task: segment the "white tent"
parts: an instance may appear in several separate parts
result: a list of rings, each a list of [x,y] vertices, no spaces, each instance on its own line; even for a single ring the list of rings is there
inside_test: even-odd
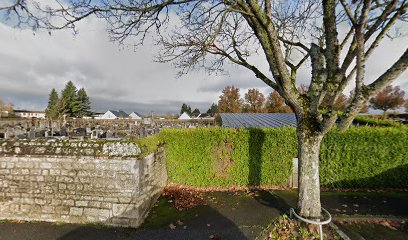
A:
[[[181,120],[187,120],[192,119],[185,111],[178,119]]]
[[[129,117],[132,119],[137,120],[141,120],[142,118],[142,117],[139,113],[135,112],[131,112],[133,113],[129,114]]]

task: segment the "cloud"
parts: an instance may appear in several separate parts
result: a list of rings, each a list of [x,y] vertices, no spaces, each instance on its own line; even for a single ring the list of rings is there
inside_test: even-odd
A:
[[[71,80],[79,87],[85,87],[93,103],[94,111],[104,111],[111,108],[138,111],[145,113],[153,112],[178,112],[182,102],[190,104],[192,108],[199,107],[201,111],[206,111],[212,102],[218,102],[218,97],[225,86],[232,85],[241,88],[241,96],[250,88],[259,88],[266,96],[271,90],[267,85],[255,77],[253,73],[242,67],[229,64],[224,65],[230,75],[208,75],[203,71],[192,72],[180,78],[176,78],[177,71],[172,64],[157,63],[152,60],[159,49],[149,37],[144,44],[136,49],[130,46],[119,46],[115,43],[109,42],[109,38],[106,32],[106,26],[103,22],[93,18],[88,18],[79,24],[80,35],[75,36],[69,31],[57,31],[50,34],[41,31],[34,33],[28,29],[14,29],[0,22],[0,95],[4,100],[13,102],[17,108],[34,109],[40,110],[45,109],[51,88],[55,88],[59,91],[63,88],[66,82]],[[384,71],[396,60],[406,47],[408,38],[403,38],[392,41],[387,40],[381,45],[367,64],[367,80],[373,79]],[[250,61],[268,74],[267,64],[263,55],[251,57]],[[310,81],[310,68],[302,68],[298,74],[298,84]],[[408,92],[407,72],[394,83]]]

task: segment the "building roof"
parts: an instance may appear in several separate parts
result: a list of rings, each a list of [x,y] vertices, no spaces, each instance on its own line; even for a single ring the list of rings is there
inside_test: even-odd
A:
[[[24,110],[14,110],[15,113],[45,113],[45,111],[38,111]]]
[[[226,127],[241,128],[275,128],[293,126],[291,127],[296,127],[296,119],[295,114],[291,113],[220,113],[221,121],[222,126]]]
[[[130,115],[125,112],[121,110],[117,111],[112,110],[108,110],[117,117],[120,118],[126,118]]]

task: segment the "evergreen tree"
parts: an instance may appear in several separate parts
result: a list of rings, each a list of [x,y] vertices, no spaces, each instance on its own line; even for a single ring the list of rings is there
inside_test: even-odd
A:
[[[48,105],[45,111],[46,111],[46,113],[47,117],[51,117],[52,118],[57,116],[53,114],[56,112],[55,111],[54,107],[55,108],[59,100],[59,99],[57,91],[53,88],[50,93],[49,96]]]
[[[75,113],[73,109],[78,109],[79,102],[76,96],[77,96],[77,89],[71,80],[65,86],[61,93],[61,99],[63,99],[63,108],[62,108],[67,115],[67,116],[72,117],[76,116],[76,111]]]
[[[91,103],[89,98],[84,88],[81,88],[77,93],[75,100],[78,104],[75,104],[72,109],[74,114],[75,114],[75,117],[80,117],[89,116],[91,113]]]
[[[207,111],[208,114],[213,114],[218,113],[218,105],[214,103],[213,103],[209,109]]]
[[[60,98],[57,102],[52,108],[48,110],[47,115],[49,117],[54,118],[58,118],[67,113],[67,109],[65,108],[66,104],[64,99]]]
[[[184,103],[183,103],[180,111],[180,115],[184,113],[185,112],[190,115],[191,115],[192,111],[190,106]]]
[[[195,110],[191,113],[194,114],[200,114],[200,110],[198,108],[194,109]]]

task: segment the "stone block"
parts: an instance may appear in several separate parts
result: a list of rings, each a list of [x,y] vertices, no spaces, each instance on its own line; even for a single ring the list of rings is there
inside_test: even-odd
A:
[[[71,207],[69,213],[70,215],[77,216],[82,216],[83,214],[83,208]]]
[[[115,217],[111,219],[110,220],[113,225],[122,226],[129,226],[129,219],[127,218],[119,218]]]
[[[48,162],[44,162],[40,163],[40,168],[45,169],[51,169],[52,168],[52,164]]]
[[[98,217],[106,219],[110,217],[110,210],[95,208],[85,208],[84,211],[84,215],[94,217]]]
[[[87,207],[89,203],[88,201],[76,201],[75,204],[75,206],[80,207]]]
[[[88,205],[90,206],[88,207],[96,208],[100,208],[101,206],[101,202],[94,201],[90,201]]]
[[[112,212],[113,216],[118,217],[120,217],[133,218],[138,216],[138,209],[132,204],[113,204],[112,207]]]

